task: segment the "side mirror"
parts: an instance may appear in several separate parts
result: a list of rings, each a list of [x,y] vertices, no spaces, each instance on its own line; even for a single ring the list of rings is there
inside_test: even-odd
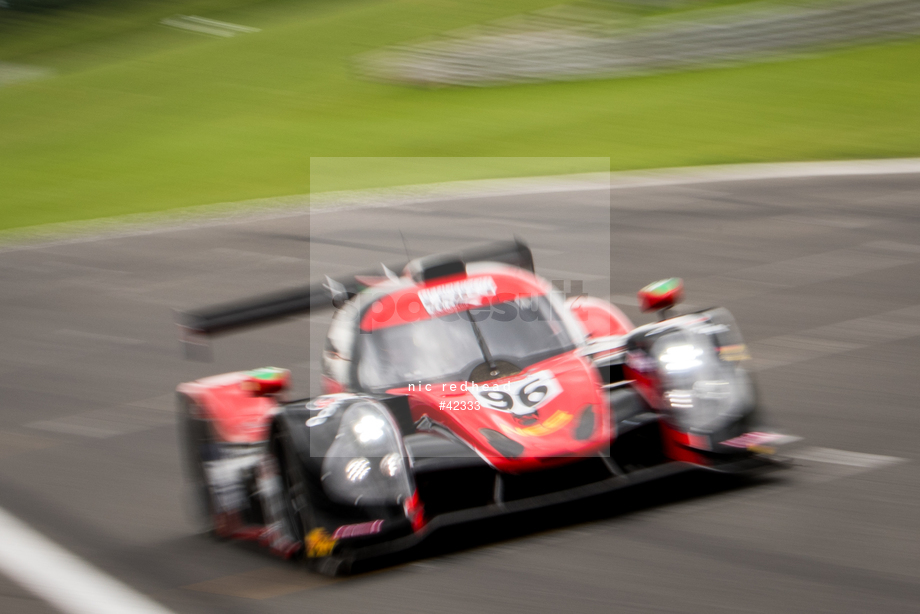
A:
[[[681,279],[677,278],[670,278],[651,283],[640,290],[638,295],[641,311],[646,312],[659,311],[663,311],[672,307],[682,300],[683,296],[683,283]]]
[[[250,392],[255,396],[263,396],[278,393],[286,389],[290,386],[290,370],[273,367],[267,367],[247,372],[247,378],[241,382],[241,388],[246,391]]]

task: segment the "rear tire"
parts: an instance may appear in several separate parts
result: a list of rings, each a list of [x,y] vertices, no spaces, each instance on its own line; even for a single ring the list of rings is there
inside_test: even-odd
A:
[[[180,397],[179,406],[179,427],[180,449],[183,453],[186,472],[192,490],[191,497],[194,510],[194,515],[201,526],[201,531],[212,535],[216,534],[215,512],[216,508],[211,487],[207,478],[204,463],[216,454],[216,443],[210,421],[204,418],[204,413],[196,403],[187,397]]]

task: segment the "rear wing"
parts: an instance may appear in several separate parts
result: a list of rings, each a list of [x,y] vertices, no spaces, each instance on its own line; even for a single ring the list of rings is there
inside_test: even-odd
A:
[[[177,313],[177,319],[186,356],[192,358],[200,353],[194,351],[196,347],[207,351],[207,339],[211,336],[334,307],[333,292],[354,295],[365,287],[355,278],[379,276],[379,270],[319,283],[184,312]],[[489,261],[504,263],[534,272],[534,264],[531,250],[522,240],[516,239],[471,248],[455,253],[440,256],[458,258],[466,263]],[[396,271],[403,271],[409,263],[404,263],[389,268]]]

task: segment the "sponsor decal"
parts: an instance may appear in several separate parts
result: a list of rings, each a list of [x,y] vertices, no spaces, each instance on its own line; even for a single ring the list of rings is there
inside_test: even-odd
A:
[[[487,388],[483,386],[471,390],[484,407],[498,411],[508,412],[518,416],[533,414],[562,392],[562,388],[552,372],[548,370],[544,370],[516,381],[503,384],[499,387]]]
[[[336,529],[332,535],[333,540],[362,537],[379,533],[383,524],[383,520],[376,520],[374,521],[356,524],[344,525]]]
[[[719,348],[719,357],[724,361],[739,361],[748,360],[751,358],[748,352],[746,344],[737,344],[735,345],[723,346]]]
[[[305,537],[306,555],[310,558],[316,558],[330,555],[333,551],[338,541],[331,536],[324,528],[315,528]]]
[[[478,306],[486,296],[495,296],[497,287],[492,277],[479,277],[419,290],[418,295],[422,305],[429,314],[434,315],[449,311],[461,306]]]
[[[545,421],[539,424],[525,427],[520,427],[504,424],[499,424],[500,428],[510,435],[527,436],[544,436],[559,430],[573,420],[573,415],[562,411],[557,411]]]

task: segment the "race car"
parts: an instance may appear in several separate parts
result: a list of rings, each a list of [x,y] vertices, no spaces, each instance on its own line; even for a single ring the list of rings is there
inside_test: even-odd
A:
[[[184,341],[200,349],[209,335],[320,309],[335,309],[323,353],[323,394],[311,399],[287,400],[291,372],[276,366],[209,377],[178,386],[181,440],[194,490],[210,529],[219,536],[259,541],[283,557],[304,557],[315,571],[332,574],[347,572],[355,561],[410,547],[444,526],[576,500],[689,469],[741,473],[783,465],[775,450],[793,438],[765,426],[751,377],[744,366],[749,355],[732,316],[722,307],[675,315],[684,288],[679,278],[656,282],[638,291],[642,311],[659,313],[657,321],[637,327],[614,304],[589,296],[564,297],[534,271],[532,252],[521,240],[411,260],[398,276],[391,268],[264,297],[181,314]]]

